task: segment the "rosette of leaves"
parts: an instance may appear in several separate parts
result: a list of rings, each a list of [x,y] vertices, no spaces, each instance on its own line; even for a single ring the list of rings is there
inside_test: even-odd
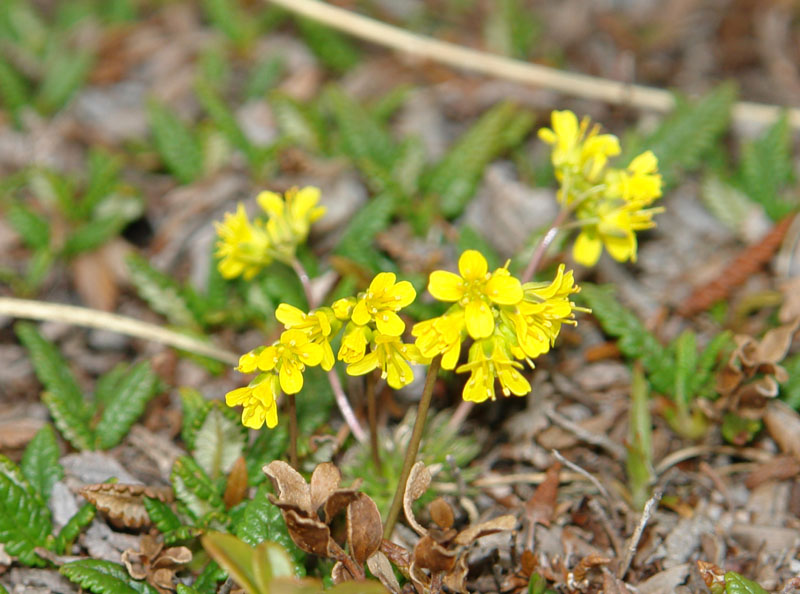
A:
[[[7,553],[16,557],[22,565],[43,566],[48,563],[34,551],[38,546],[58,554],[70,553],[71,545],[80,532],[94,518],[95,508],[89,504],[82,506],[70,520],[54,536],[50,511],[47,505],[53,486],[63,475],[63,469],[59,463],[59,453],[54,430],[46,424],[28,444],[19,467],[5,456],[0,455],[0,542]]]
[[[129,368],[119,366],[97,379],[93,398],[86,399],[67,363],[53,344],[43,338],[32,324],[22,322],[15,324],[15,330],[21,342],[27,348],[37,376],[45,388],[42,398],[61,434],[78,450],[108,449],[117,445],[144,411],[147,404],[161,389],[161,382],[147,362],[141,362]]]

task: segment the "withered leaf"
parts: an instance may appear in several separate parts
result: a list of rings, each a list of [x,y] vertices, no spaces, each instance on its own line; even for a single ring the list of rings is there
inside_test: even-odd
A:
[[[343,510],[358,496],[358,492],[353,489],[339,489],[330,495],[325,502],[323,507],[324,517],[327,523],[330,523],[337,514]]]
[[[604,557],[596,553],[592,553],[583,558],[576,566],[572,573],[573,573],[574,578],[577,582],[581,582],[585,579],[587,574],[590,569],[603,566],[611,562],[611,558]]]
[[[141,485],[98,483],[84,486],[79,493],[94,506],[116,526],[130,528],[139,528],[150,524],[150,518],[143,504],[144,496],[164,502],[173,502],[173,493],[170,487],[157,487]]]
[[[448,572],[454,568],[456,563],[457,555],[456,551],[449,551],[439,544],[432,538],[428,535],[423,535],[414,548],[414,564],[419,567],[435,572]]]
[[[341,583],[354,580],[355,578],[347,568],[345,564],[341,561],[337,561],[334,565],[331,571],[331,577],[334,584],[341,584]]]
[[[800,458],[800,414],[785,403],[779,400],[770,400],[767,404],[763,417],[765,428],[778,445],[781,451]]]
[[[454,523],[454,513],[450,505],[442,498],[438,496],[429,506],[429,511],[432,521],[437,525],[444,530],[450,529]]]
[[[358,493],[357,498],[347,506],[347,538],[351,555],[358,565],[363,565],[369,557],[379,550],[381,544],[383,528],[380,513],[374,501],[364,493]]]
[[[227,482],[223,500],[227,509],[232,508],[243,500],[247,493],[248,483],[247,469],[244,456],[240,456],[235,462],[227,478]]]
[[[287,527],[290,536],[297,546],[306,552],[325,557],[329,556],[330,543],[331,540],[329,527],[321,521],[315,519],[304,517],[293,509],[284,510],[284,517]]]
[[[274,486],[278,493],[278,500],[283,503],[287,503],[297,507],[310,514],[314,509],[311,503],[311,496],[309,487],[300,473],[299,473],[287,463],[279,460],[275,460],[262,468],[263,472],[272,480]]]
[[[338,487],[341,481],[341,474],[339,470],[333,463],[325,462],[317,466],[313,472],[310,482],[310,487],[311,505],[314,510],[318,509]]]
[[[513,515],[504,515],[467,528],[459,533],[454,539],[454,543],[458,545],[465,546],[484,536],[502,531],[511,530],[516,526],[517,520]]]
[[[455,567],[444,576],[443,581],[445,586],[450,590],[461,593],[467,593],[466,582],[469,569],[467,563],[467,555],[461,555],[458,560]]]
[[[525,504],[525,512],[528,519],[532,524],[539,523],[545,526],[549,527],[552,520],[557,500],[557,493],[559,485],[559,474],[561,467],[560,462],[555,462],[546,472],[545,480],[538,486],[531,497]]]
[[[429,471],[422,461],[418,461],[411,469],[403,497],[403,507],[406,518],[410,525],[418,534],[423,535],[428,531],[418,523],[414,517],[412,507],[413,502],[424,494],[431,482],[431,476]]]
[[[605,594],[629,594],[629,590],[622,580],[616,577],[606,570],[603,571],[603,587],[602,592]]]
[[[400,594],[401,590],[399,583],[388,558],[381,551],[377,551],[367,559],[367,566],[372,574],[379,579],[384,586],[392,594]]]

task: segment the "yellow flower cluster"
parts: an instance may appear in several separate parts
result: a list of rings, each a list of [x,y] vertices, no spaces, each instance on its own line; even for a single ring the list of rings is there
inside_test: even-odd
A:
[[[445,271],[435,271],[430,275],[428,289],[431,295],[441,301],[454,303],[444,315],[415,324],[412,331],[421,355],[428,358],[442,354],[442,368],[454,369],[458,362],[463,342],[469,337],[475,342],[469,350],[468,362],[455,369],[458,373],[467,372],[471,374],[463,390],[463,399],[478,402],[495,398],[495,380],[499,380],[502,391],[506,396],[527,394],[532,387],[520,372],[523,359],[533,366],[532,359],[550,350],[564,323],[574,323],[574,306],[569,296],[577,291],[571,271],[565,273],[563,265],[559,267],[556,278],[550,283],[521,283],[503,267],[490,272],[485,258],[478,251],[468,250],[461,255],[458,263],[459,275]]]
[[[604,246],[612,257],[619,261],[636,260],[637,250],[636,231],[654,227],[653,215],[664,210],[660,208],[648,208],[661,194],[661,180],[655,155],[649,151],[640,154],[624,169],[608,168],[608,159],[621,153],[618,138],[609,134],[600,134],[598,125],[590,127],[590,119],[584,118],[580,123],[572,111],[554,111],[551,117],[552,127],[539,130],[539,137],[553,146],[551,159],[561,187],[557,196],[563,208],[573,209],[581,229],[573,249],[573,256],[578,263],[591,267],[597,262]]]
[[[257,197],[257,201],[267,218],[250,221],[243,206],[239,204],[235,213],[226,213],[223,222],[217,224],[218,242],[216,256],[220,259],[218,268],[223,277],[229,279],[242,276],[248,281],[274,260],[290,263],[295,256],[297,246],[306,240],[312,223],[324,215],[325,208],[317,205],[320,197],[320,189],[313,187],[306,187],[301,189],[293,188],[287,191],[284,196],[268,191],[261,192]]]

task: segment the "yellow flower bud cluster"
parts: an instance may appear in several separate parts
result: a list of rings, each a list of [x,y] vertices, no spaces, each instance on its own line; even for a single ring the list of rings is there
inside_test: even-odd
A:
[[[551,118],[552,128],[539,129],[539,137],[552,146],[551,158],[560,187],[558,198],[564,208],[572,209],[581,228],[573,248],[573,256],[577,262],[586,266],[593,266],[600,257],[603,247],[618,261],[636,260],[637,252],[636,232],[656,226],[651,217],[664,209],[648,207],[662,195],[657,159],[650,150],[635,157],[625,169],[608,167],[609,158],[619,155],[621,151],[618,138],[610,134],[599,134],[599,126],[591,126],[590,119],[584,118],[580,123],[572,111],[553,111]]]
[[[320,189],[311,186],[300,189],[292,188],[282,196],[273,192],[263,191],[257,197],[257,201],[267,218],[257,218],[251,222],[246,213],[243,205],[239,204],[235,213],[226,213],[223,221],[216,224],[218,237],[216,255],[219,259],[218,268],[223,277],[229,279],[243,276],[245,280],[250,280],[275,259],[290,264],[295,256],[297,246],[305,242],[312,224],[324,215],[325,208],[317,205],[320,197]]]

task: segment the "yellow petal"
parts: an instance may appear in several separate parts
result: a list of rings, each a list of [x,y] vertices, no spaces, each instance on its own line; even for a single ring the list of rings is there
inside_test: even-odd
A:
[[[604,236],[604,242],[605,246],[611,256],[616,260],[622,262],[629,260],[636,262],[636,238],[634,232],[622,237],[610,236]]]
[[[514,305],[518,303],[522,300],[523,296],[522,288],[519,280],[512,276],[505,274],[499,274],[495,272],[485,286],[485,290],[488,297],[494,302],[503,305]]]
[[[459,271],[462,277],[467,281],[485,278],[488,271],[488,263],[482,254],[475,250],[467,250],[460,256],[458,264]]]
[[[264,191],[259,193],[256,199],[258,203],[265,212],[272,217],[278,217],[282,216],[284,209],[284,201],[281,196],[273,192],[268,191]]]
[[[591,236],[584,231],[579,234],[573,248],[573,256],[576,262],[588,267],[594,266],[599,258],[602,251],[602,242],[599,237],[595,234]]]
[[[377,352],[372,352],[364,356],[360,361],[347,365],[346,371],[349,375],[356,376],[365,375],[378,367],[379,363]]]
[[[463,280],[460,276],[448,271],[433,271],[429,278],[428,291],[434,298],[440,301],[449,302],[458,301],[464,295],[464,285]]]
[[[242,414],[242,424],[249,428],[256,429],[260,429],[264,423],[265,417],[265,410],[263,406],[259,405],[248,407],[244,407]]]
[[[392,287],[395,283],[396,279],[396,274],[389,272],[381,272],[372,281],[368,289],[369,294],[371,292],[375,294],[382,293]]]
[[[627,168],[631,172],[639,175],[655,173],[658,167],[658,163],[657,158],[652,151],[648,150],[634,158],[630,163]]]
[[[416,296],[416,292],[412,284],[408,281],[402,281],[387,290],[385,298],[391,301],[391,305],[389,307],[395,311],[408,306],[413,302]]]
[[[487,337],[491,335],[494,329],[494,316],[490,307],[481,300],[476,301],[470,301],[465,308],[465,315],[466,327],[469,334],[473,339],[478,339]]]
[[[278,421],[277,410],[277,406],[273,405],[273,406],[267,408],[265,412],[265,420],[267,427],[271,429],[278,425]]]
[[[225,395],[225,403],[230,407],[241,405],[251,396],[252,388],[245,386],[232,390]]]
[[[279,377],[281,389],[287,394],[296,394],[303,388],[303,376],[299,367],[289,361],[284,360],[281,366]]]
[[[306,314],[298,308],[289,304],[281,303],[278,307],[275,313],[275,317],[288,328],[305,324],[306,322]]]
[[[395,313],[391,311],[383,311],[376,315],[376,324],[378,331],[382,334],[389,336],[401,336],[405,329],[405,324],[401,318]]]
[[[313,343],[309,343],[296,350],[298,356],[306,366],[314,366],[319,365],[323,357],[323,349],[320,345]]]

